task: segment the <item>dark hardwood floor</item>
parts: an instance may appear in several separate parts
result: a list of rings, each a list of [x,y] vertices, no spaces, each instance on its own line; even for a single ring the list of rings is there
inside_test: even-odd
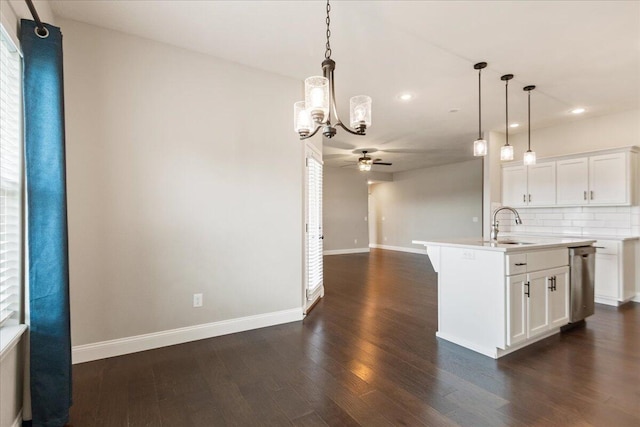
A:
[[[640,305],[632,303],[619,308],[597,305],[596,314],[588,319],[586,327],[559,334],[496,361],[434,337],[437,327],[437,300],[436,277],[425,256],[374,249],[371,253],[325,257],[325,297],[303,321],[82,364],[74,366],[74,403],[71,420],[74,427],[95,426],[318,426],[453,426],[640,426]]]

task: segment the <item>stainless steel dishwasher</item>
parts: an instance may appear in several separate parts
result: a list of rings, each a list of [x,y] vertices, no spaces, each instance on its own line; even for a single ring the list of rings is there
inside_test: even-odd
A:
[[[573,323],[583,320],[594,313],[594,289],[595,267],[595,257],[596,249],[592,246],[583,246],[579,247],[570,248],[570,310],[571,314],[570,321]]]

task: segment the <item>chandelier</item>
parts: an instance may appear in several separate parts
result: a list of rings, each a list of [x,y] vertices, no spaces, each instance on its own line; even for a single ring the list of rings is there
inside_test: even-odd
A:
[[[300,136],[301,140],[312,137],[321,129],[324,136],[331,139],[337,132],[337,125],[353,135],[365,135],[366,128],[371,125],[371,97],[364,95],[355,96],[350,99],[350,128],[339,119],[335,104],[335,92],[334,79],[335,61],[331,60],[330,32],[330,12],[331,8],[329,0],[327,0],[326,11],[326,42],[325,59],[322,63],[323,76],[315,76],[305,79],[305,100],[294,103],[294,129]],[[331,115],[335,121],[333,125]]]

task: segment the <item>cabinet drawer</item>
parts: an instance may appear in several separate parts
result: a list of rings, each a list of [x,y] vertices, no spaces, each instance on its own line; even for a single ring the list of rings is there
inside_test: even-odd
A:
[[[567,248],[558,249],[538,251],[506,255],[506,275],[509,276],[559,267],[569,266],[569,252]]]
[[[596,254],[606,254],[617,255],[619,252],[620,241],[602,240],[598,240],[594,245],[596,248]]]
[[[529,252],[526,254],[527,258],[527,270],[528,272],[570,265],[569,264],[569,252],[567,248],[560,249],[557,249],[533,252]]]
[[[527,254],[514,254],[512,255],[507,255],[506,257],[507,261],[506,266],[507,272],[506,270],[506,275],[510,276],[513,275],[525,273],[527,270]]]

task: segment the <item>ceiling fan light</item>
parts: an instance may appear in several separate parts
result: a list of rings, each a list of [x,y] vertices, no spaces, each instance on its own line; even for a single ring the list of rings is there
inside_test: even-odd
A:
[[[364,125],[364,128],[371,126],[371,107],[372,101],[371,97],[364,95],[358,95],[360,96],[355,96],[350,99],[350,123],[351,127],[358,129]]]
[[[478,157],[481,156],[486,156],[487,152],[487,141],[483,139],[477,139],[474,143],[473,148],[473,152],[474,156]]]
[[[303,135],[310,133],[312,129],[312,122],[311,117],[309,113],[305,107],[305,101],[299,101],[294,104],[294,130],[300,134]]]
[[[500,157],[501,161],[510,161],[514,159],[514,153],[513,146],[509,145],[506,145],[501,147]]]
[[[536,153],[530,150],[528,150],[524,155],[524,160],[523,158],[524,165],[535,165],[536,163]]]
[[[329,82],[327,78],[320,76],[313,76],[305,79],[305,108],[308,110],[311,117],[316,123],[323,123],[328,116],[329,112]]]
[[[358,164],[359,171],[366,172],[370,171],[372,167],[372,164],[368,162],[364,161],[360,161]]]

